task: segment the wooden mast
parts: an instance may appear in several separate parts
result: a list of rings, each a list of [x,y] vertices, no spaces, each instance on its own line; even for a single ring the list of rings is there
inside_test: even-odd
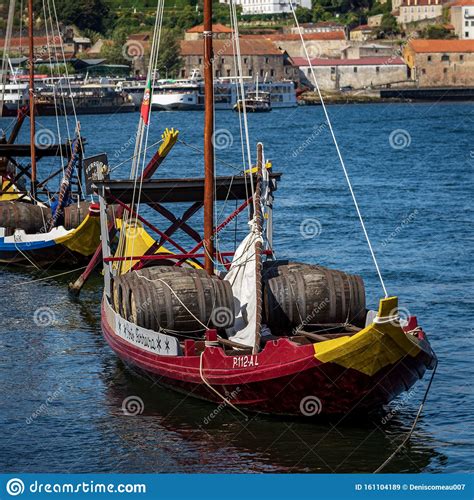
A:
[[[28,0],[28,22],[29,44],[29,102],[30,124],[30,143],[31,165],[31,194],[34,199],[36,193],[36,162],[35,139],[35,108],[34,85],[34,50],[33,27],[33,0]]]
[[[214,147],[213,143],[214,123],[214,99],[213,76],[212,17],[212,0],[204,0],[204,19],[203,34],[204,56],[205,109],[204,138],[204,160],[205,174],[204,197],[204,239],[205,261],[205,269],[209,274],[213,274],[214,270],[213,259],[214,255],[213,232],[214,192]]]

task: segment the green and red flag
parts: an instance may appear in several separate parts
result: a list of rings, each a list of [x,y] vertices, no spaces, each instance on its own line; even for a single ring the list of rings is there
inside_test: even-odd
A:
[[[144,93],[140,114],[146,126],[149,122],[150,111],[151,89],[151,80],[148,80]]]

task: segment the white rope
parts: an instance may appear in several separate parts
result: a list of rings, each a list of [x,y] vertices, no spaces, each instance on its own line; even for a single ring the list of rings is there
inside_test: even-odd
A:
[[[248,168],[252,169],[252,162],[248,124],[245,96],[245,91],[243,77],[243,71],[241,54],[238,23],[235,0],[230,0],[231,21],[234,58],[234,64],[236,68],[238,81],[237,89],[240,87],[241,100],[242,104],[242,118],[241,116],[240,107],[238,110],[242,149],[243,150],[246,145]],[[252,172],[250,174],[250,181],[252,196],[254,195],[254,185]],[[243,134],[245,138],[243,142],[242,131],[242,121],[243,123]],[[242,150],[244,164],[245,166],[245,156]],[[253,201],[254,209],[255,212],[255,201]],[[244,170],[244,177],[246,174]],[[249,197],[247,192],[247,198]]]
[[[201,379],[209,389],[210,389],[222,399],[224,403],[228,405],[243,416],[248,421],[248,417],[229,400],[212,386],[207,380],[204,376],[203,365],[203,358],[204,350],[200,355],[200,362],[199,371]]]
[[[305,42],[296,14],[292,0],[289,0],[290,7],[297,27],[305,54],[319,98],[320,98],[321,104],[339,159],[342,168],[360,221],[377,273],[386,298],[388,295],[380,269],[367,231],[355,194],[338,144],[328,112],[318,83]]]

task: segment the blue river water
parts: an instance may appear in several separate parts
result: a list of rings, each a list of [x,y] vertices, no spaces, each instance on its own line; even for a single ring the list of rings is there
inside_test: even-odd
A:
[[[4,267],[0,274],[1,297],[0,374],[0,471],[28,472],[372,472],[397,448],[411,425],[428,382],[428,376],[377,417],[360,422],[320,422],[254,417],[244,421],[239,414],[157,388],[128,372],[101,338],[99,315],[101,281],[98,275],[86,285],[79,300],[69,298],[66,285],[76,274],[53,277],[59,271],[29,272]],[[474,355],[472,252],[474,145],[472,138],[474,108],[472,104],[429,104],[336,105],[329,108],[338,140],[389,295],[399,295],[401,308],[417,316],[439,357],[439,367],[424,410],[411,441],[386,468],[386,472],[465,472],[471,470],[474,441],[472,363]],[[276,194],[274,217],[274,244],[278,257],[316,263],[363,275],[371,308],[383,294],[339,161],[320,107],[302,107],[249,116],[253,159],[256,141],[262,141],[275,171],[284,173]],[[202,141],[203,116],[201,112],[153,113],[148,144],[157,142],[164,127],[179,128],[181,140],[157,174],[170,177],[203,175]],[[115,178],[128,176],[138,113],[79,117],[83,133],[88,141],[87,154],[107,152]],[[238,117],[232,112],[216,113],[217,171],[228,176],[243,168]],[[230,226],[222,242],[230,246],[245,233],[245,221]],[[38,118],[38,128],[46,138],[57,132],[55,118]],[[137,416],[126,415],[121,407],[130,396],[144,403]],[[60,165],[46,159],[39,167],[43,175]],[[0,119],[0,128],[9,128],[11,119]],[[199,227],[201,214],[192,219]]]

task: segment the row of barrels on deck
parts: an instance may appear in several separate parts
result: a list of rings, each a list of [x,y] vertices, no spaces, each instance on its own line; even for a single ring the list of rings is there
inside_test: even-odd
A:
[[[234,324],[234,300],[230,283],[215,276],[210,276],[203,270],[166,266],[155,266],[128,273],[114,278],[113,287],[113,302],[115,311],[133,323],[151,330],[164,330],[188,333],[202,333],[206,327],[229,328]],[[322,324],[347,323],[362,325],[365,319],[366,310],[364,285],[361,277],[313,265],[283,261],[267,261],[263,269],[263,294],[264,320],[274,335],[289,335],[294,328],[310,330]]]
[[[170,266],[156,266],[130,272],[114,278],[113,283],[113,299],[114,309],[123,317],[131,322],[148,329],[156,331],[161,329],[173,332],[196,333],[202,333],[207,327],[228,328],[232,326],[234,322],[232,289],[230,283],[208,274],[203,270]]]
[[[21,229],[28,234],[33,234],[43,232],[47,229],[51,219],[51,209],[40,205],[17,201],[5,201],[0,203],[0,227],[7,228],[12,232],[17,229]],[[73,203],[64,209],[64,227],[69,230],[78,227],[89,213],[90,202],[83,201],[79,203]]]
[[[264,263],[263,276],[264,285],[263,296],[265,320],[274,335],[288,334],[292,329],[297,328],[310,331],[324,324],[343,324],[348,323],[358,326],[363,326],[366,314],[366,304],[364,283],[361,277],[321,266],[285,261],[268,261]]]

